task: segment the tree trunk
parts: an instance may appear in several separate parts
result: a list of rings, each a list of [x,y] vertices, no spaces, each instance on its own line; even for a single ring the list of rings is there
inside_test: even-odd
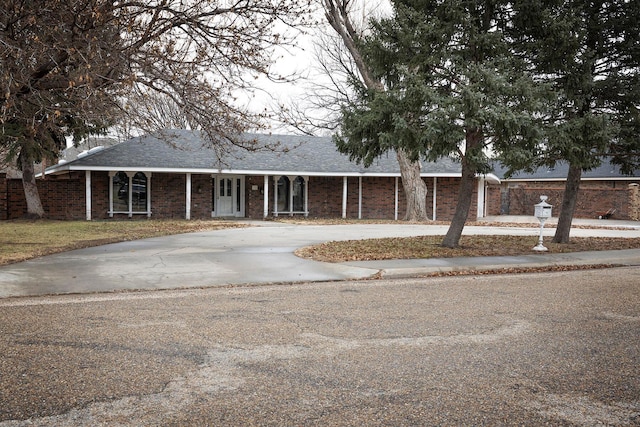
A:
[[[421,168],[419,160],[411,161],[406,152],[402,149],[397,149],[397,157],[401,174],[403,187],[407,202],[405,218],[406,221],[424,221],[428,220],[426,205],[426,198],[428,193],[427,186],[420,176]]]
[[[568,244],[570,240],[570,233],[572,221],[575,210],[579,189],[582,171],[581,167],[570,165],[567,177],[562,203],[560,210],[560,214],[554,237],[552,241],[554,243],[559,243]]]
[[[21,153],[19,157],[20,165],[22,172],[22,181],[27,207],[27,218],[39,219],[44,217],[45,213],[41,201],[37,187],[35,177],[34,162],[30,157]]]
[[[460,238],[469,213],[476,181],[476,171],[465,155],[462,159],[462,175],[458,195],[458,199],[454,215],[446,235],[441,244],[443,247],[454,248],[458,247]],[[466,130],[466,148],[468,152],[476,148],[482,141],[483,135],[480,129]]]

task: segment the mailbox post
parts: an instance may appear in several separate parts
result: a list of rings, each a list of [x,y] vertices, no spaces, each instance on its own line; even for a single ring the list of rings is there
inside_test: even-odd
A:
[[[540,222],[540,232],[538,244],[532,249],[535,251],[545,251],[549,250],[543,245],[543,230],[545,221],[551,217],[552,210],[552,206],[545,201],[549,198],[544,195],[540,196],[541,202],[535,205],[535,216]]]

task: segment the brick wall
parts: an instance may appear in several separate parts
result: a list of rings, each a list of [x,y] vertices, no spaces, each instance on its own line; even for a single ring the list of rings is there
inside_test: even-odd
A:
[[[7,195],[8,197],[6,174],[4,173],[0,173],[0,220],[6,220],[8,217],[8,212]]]
[[[601,214],[613,208],[617,211],[612,218],[617,219],[630,219],[630,206],[629,187],[630,181],[582,181],[580,188],[574,218],[596,218]],[[503,206],[502,213],[509,215],[533,215],[534,205],[540,202],[540,195],[548,195],[547,202],[553,205],[553,217],[559,216],[564,190],[564,182],[527,182],[525,183],[507,183],[502,186]]]

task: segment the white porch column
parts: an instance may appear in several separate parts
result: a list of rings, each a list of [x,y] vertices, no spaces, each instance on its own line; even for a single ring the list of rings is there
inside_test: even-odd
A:
[[[280,176],[274,176],[274,217],[278,217],[278,182],[280,178]]]
[[[343,187],[342,208],[342,219],[346,218],[347,214],[347,201],[348,179],[345,175],[343,178]]]
[[[485,216],[485,176],[478,176],[477,198],[478,196],[477,205],[477,218],[484,218]]]
[[[304,216],[308,218],[308,189],[309,177],[305,175],[304,179],[305,183],[304,190]]]
[[[398,185],[399,178],[395,176],[394,202],[394,220],[398,221],[398,214],[399,196],[399,192],[398,194],[399,188],[399,183]]]
[[[267,218],[269,214],[268,208],[269,194],[269,179],[268,175],[264,175],[263,192],[263,218]]]
[[[360,175],[358,185],[358,219],[362,219],[362,178]]]
[[[109,172],[109,217],[112,218],[113,216],[113,177],[115,176],[116,172]]]
[[[289,182],[289,204],[288,202],[289,207],[290,217],[293,217],[293,192],[294,182],[296,178],[295,176],[288,176]]]
[[[186,173],[186,204],[185,217],[186,221],[191,219],[191,190],[192,184],[191,177],[191,173]]]
[[[150,218],[151,216],[151,180],[152,174],[153,173],[150,172],[146,173],[147,181],[147,186],[146,190],[147,192],[146,196],[147,212],[147,217]]]
[[[135,174],[134,172],[127,172],[126,174],[128,178],[128,217],[131,218],[133,217],[133,201],[132,203],[133,195],[133,178]]]
[[[433,180],[433,192],[432,190],[433,196],[433,201],[432,206],[433,216],[432,220],[434,221],[436,220],[437,202],[437,198],[436,194],[437,190],[437,177],[434,177]]]
[[[86,220],[91,222],[92,216],[92,211],[91,213],[92,208],[91,197],[91,171],[87,170],[85,173],[85,187],[86,209]]]

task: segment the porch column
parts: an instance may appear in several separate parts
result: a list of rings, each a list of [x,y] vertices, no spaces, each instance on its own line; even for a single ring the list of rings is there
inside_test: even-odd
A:
[[[308,189],[309,177],[305,175],[304,179],[305,183],[304,190],[304,216],[308,218]]]
[[[263,189],[263,218],[267,218],[269,214],[268,208],[269,188],[269,176],[265,174],[264,178]]]
[[[485,214],[484,215],[485,199],[485,176],[478,176],[477,198],[478,196],[477,205],[477,218],[484,218]]]
[[[398,221],[398,213],[399,195],[398,191],[399,189],[398,180],[400,179],[397,177],[395,177],[394,201],[394,220]]]
[[[343,178],[343,187],[342,208],[342,219],[346,218],[347,214],[347,195],[348,183],[348,179],[345,175]]]
[[[113,216],[113,177],[115,176],[116,172],[111,172],[110,170],[109,175],[109,217],[112,218]]]
[[[191,179],[191,173],[186,173],[186,206],[185,217],[186,221],[191,219],[191,188],[192,184]]]
[[[280,176],[274,176],[274,217],[278,217],[278,182],[280,178]]]
[[[436,220],[437,202],[436,192],[437,190],[437,177],[434,177],[433,180],[433,192],[432,190],[433,196],[433,201],[432,206],[433,216],[432,220],[434,221]]]
[[[151,183],[152,173],[150,172],[146,174],[147,180],[147,193],[146,197],[147,213],[147,217],[150,218],[151,216]]]
[[[293,205],[293,192],[294,182],[296,178],[295,176],[290,176],[288,177],[289,181],[289,216],[293,218],[293,210],[294,212]]]
[[[92,211],[91,213],[92,208],[91,197],[91,171],[87,170],[85,173],[85,187],[86,209],[86,220],[91,222],[92,216]]]
[[[359,179],[358,198],[358,219],[362,219],[362,178],[360,175]]]

